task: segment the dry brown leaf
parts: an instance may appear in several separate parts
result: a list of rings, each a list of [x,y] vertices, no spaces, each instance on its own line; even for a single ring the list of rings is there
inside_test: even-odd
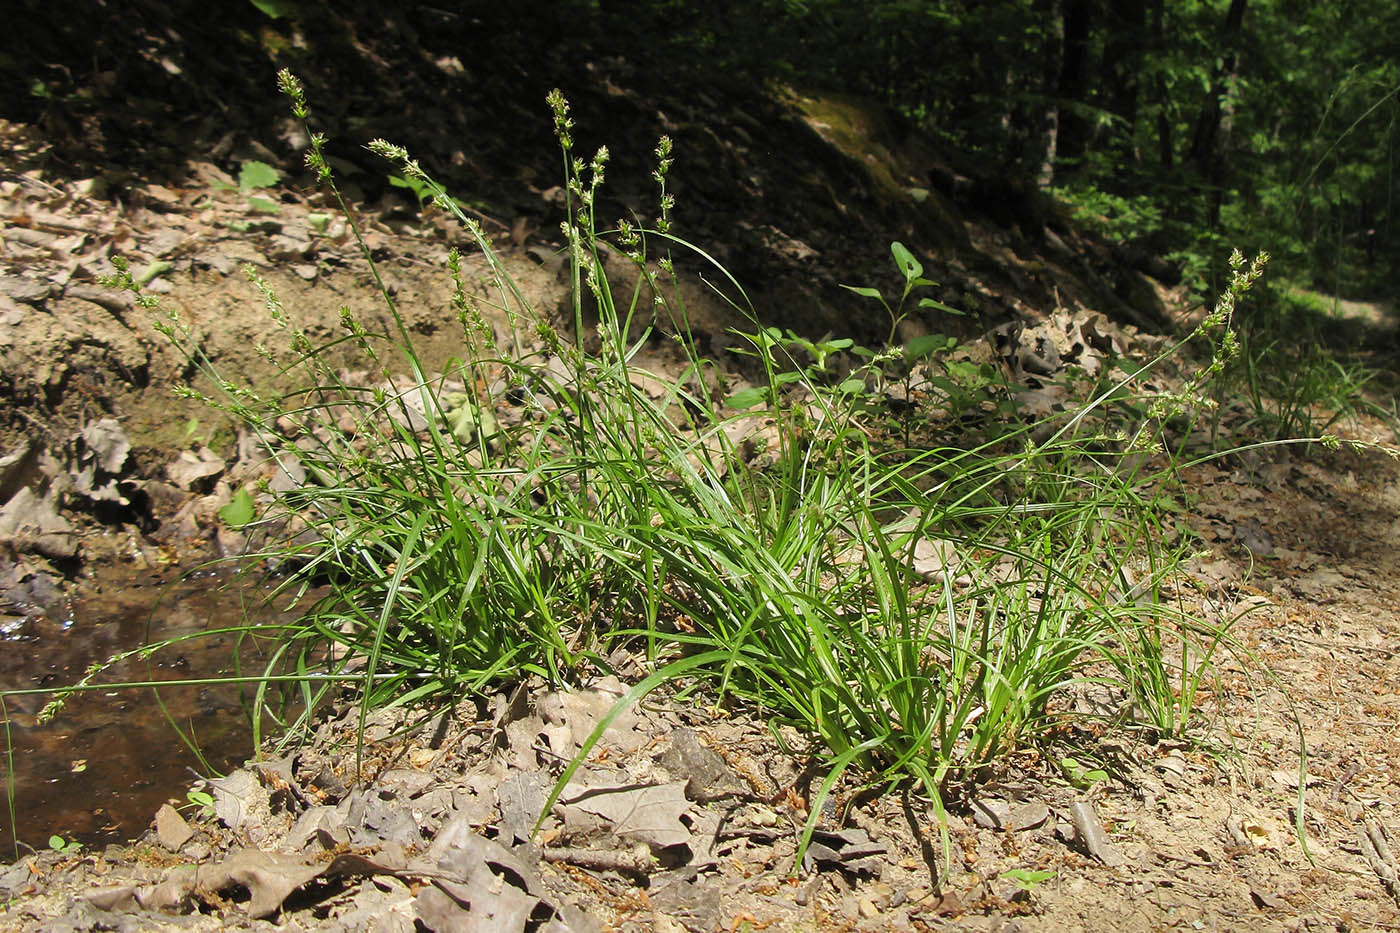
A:
[[[691,834],[679,818],[689,810],[691,805],[684,792],[685,782],[674,782],[669,784],[637,786],[603,785],[567,790],[559,799],[567,830],[571,820],[578,824],[582,813],[603,819],[613,834],[660,848],[689,843]],[[592,823],[585,817],[582,824]]]

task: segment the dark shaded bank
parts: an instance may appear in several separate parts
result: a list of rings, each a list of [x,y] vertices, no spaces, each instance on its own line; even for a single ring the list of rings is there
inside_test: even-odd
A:
[[[1139,326],[1165,326],[1163,307],[1136,267],[1172,280],[1173,270],[1107,244],[1084,241],[1040,193],[1020,189],[965,156],[939,148],[880,105],[783,85],[780,75],[755,70],[762,57],[742,47],[742,19],[672,23],[624,4],[562,3],[419,5],[218,2],[47,4],[24,0],[10,48],[0,55],[0,116],[36,127],[52,148],[35,160],[47,172],[68,177],[102,176],[117,199],[142,179],[175,183],[188,159],[210,160],[233,173],[248,159],[271,161],[307,183],[297,149],[303,143],[274,88],[274,71],[288,66],[303,79],[347,189],[357,202],[404,210],[416,202],[362,146],[376,136],[404,145],[516,246],[555,247],[560,213],[560,157],[543,100],[550,88],[561,87],[572,102],[578,153],[587,159],[601,143],[613,154],[599,217],[649,220],[657,213],[650,173],[656,139],[664,133],[675,139],[676,166],[671,175],[678,233],[713,254],[748,290],[764,321],[816,336],[829,331],[873,340],[885,335],[886,323],[850,302],[840,283],[892,285],[887,243],[899,238],[924,258],[946,304],[977,306],[981,325],[995,326],[1060,295]],[[1006,270],[1016,260],[1045,268],[1029,276]]]

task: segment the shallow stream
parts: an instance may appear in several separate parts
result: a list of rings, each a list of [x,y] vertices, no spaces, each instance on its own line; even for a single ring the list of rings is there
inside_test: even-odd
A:
[[[13,831],[20,842],[43,849],[54,834],[89,845],[139,837],[162,802],[184,805],[186,788],[193,779],[210,773],[172,727],[172,721],[196,741],[208,766],[220,771],[239,764],[251,754],[251,730],[237,686],[178,686],[159,689],[100,690],[73,695],[53,721],[38,727],[35,717],[49,696],[6,697],[9,755],[0,745],[0,772],[13,779],[13,823],[9,807],[0,805],[0,851],[9,851]],[[66,610],[20,619],[0,641],[0,690],[60,686],[80,680],[88,666],[152,641],[241,625],[246,607],[259,605],[256,592],[240,598],[239,582],[212,572],[183,579],[150,575],[134,578],[125,570],[104,570],[83,585]],[[261,669],[258,646],[223,634],[186,641],[143,660],[137,657],[110,668],[97,681],[191,679],[228,673],[236,649],[247,672]],[[261,618],[267,622],[274,613],[263,608]]]

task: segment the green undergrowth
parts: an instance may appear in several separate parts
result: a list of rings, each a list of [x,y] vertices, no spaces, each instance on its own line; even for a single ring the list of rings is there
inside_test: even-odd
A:
[[[806,736],[823,767],[803,842],[843,774],[870,788],[914,787],[941,817],[945,803],[1010,751],[1113,728],[1152,737],[1186,737],[1200,720],[1195,698],[1223,652],[1235,652],[1228,621],[1209,623],[1195,615],[1179,570],[1195,542],[1176,517],[1181,441],[1205,414],[1198,402],[1236,350],[1230,318],[1265,262],[1232,259],[1233,277],[1215,312],[1184,341],[1204,345],[1212,360],[1177,395],[1143,395],[1144,375],[1181,348],[1106,373],[1093,393],[1053,420],[1024,420],[990,373],[959,359],[947,337],[859,352],[847,340],[805,341],[758,325],[731,335],[762,373],[756,385],[734,391],[726,372],[698,349],[673,282],[672,250],[709,258],[670,230],[670,141],[657,145],[658,216],[602,230],[593,208],[608,160],[605,148],[587,162],[577,156],[566,102],[550,95],[569,194],[564,230],[572,281],[572,319],[561,324],[527,302],[479,225],[399,147],[372,143],[398,173],[462,223],[491,279],[484,291],[462,277],[463,257],[453,251],[447,273],[461,325],[461,355],[440,371],[428,371],[390,291],[380,288],[392,330],[378,333],[345,310],[338,337],[314,342],[256,273],[249,273],[285,339],[264,351],[284,375],[278,388],[235,382],[208,360],[179,316],[138,295],[202,377],[184,391],[234,415],[274,459],[270,478],[236,499],[224,516],[261,544],[246,561],[279,568],[275,590],[304,600],[300,622],[254,631],[276,643],[267,671],[246,678],[269,710],[275,694],[296,693],[300,717],[279,721],[294,736],[333,698],[353,697],[362,717],[389,704],[429,706],[537,677],[562,688],[586,680],[624,652],[647,670],[613,713],[659,688],[747,711]],[[889,315],[891,337],[929,284],[911,250],[891,249],[906,283],[900,296],[853,289]],[[671,373],[642,372],[635,360],[649,344],[670,345],[679,362]],[[306,163],[338,200],[322,137],[312,134]],[[633,260],[628,281],[609,280],[602,259],[606,244]],[[710,278],[756,323],[741,286],[716,265]],[[285,72],[280,79],[299,120],[308,116],[299,83]],[[556,794],[602,733],[606,721],[560,777]],[[348,351],[359,360],[357,377],[338,363]],[[117,284],[140,291],[122,265]],[[1091,691],[1108,704],[1079,703]],[[923,312],[954,311],[925,301]]]
[[[1339,316],[1336,307],[1315,294],[1293,289],[1268,289],[1258,296],[1250,313],[1241,317],[1237,327],[1241,348],[1238,361],[1227,371],[1218,388],[1218,398],[1240,398],[1246,406],[1246,417],[1232,425],[1234,434],[1279,440],[1328,433],[1339,425],[1355,424],[1361,414],[1377,417],[1393,429],[1400,429],[1393,400],[1388,408],[1380,403],[1382,370],[1367,363],[1355,328]]]

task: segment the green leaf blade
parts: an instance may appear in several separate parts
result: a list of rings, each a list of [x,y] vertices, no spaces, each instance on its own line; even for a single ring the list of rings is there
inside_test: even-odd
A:
[[[231,528],[238,530],[251,523],[255,515],[255,504],[252,495],[244,488],[240,488],[233,496],[230,502],[220,509],[217,513],[222,521]]]
[[[891,251],[895,260],[906,280],[907,286],[912,287],[918,284],[923,284],[918,281],[922,276],[923,266],[904,245],[898,241],[893,241],[891,245]]]
[[[256,160],[250,160],[243,163],[241,167],[238,184],[241,191],[245,192],[272,187],[278,182],[281,176],[279,171],[269,164]]]
[[[768,387],[753,387],[741,390],[733,394],[728,398],[727,403],[730,407],[739,410],[745,410],[767,402],[771,399]]]

